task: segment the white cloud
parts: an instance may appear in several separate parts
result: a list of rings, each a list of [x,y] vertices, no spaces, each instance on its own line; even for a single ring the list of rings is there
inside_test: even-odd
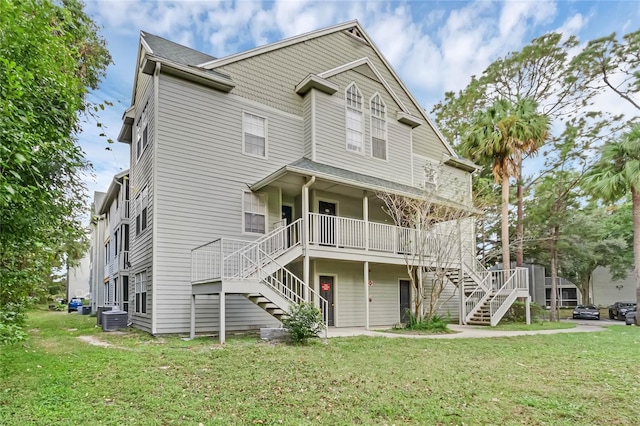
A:
[[[578,35],[585,26],[588,23],[589,19],[580,13],[576,13],[566,19],[563,23],[556,31],[556,32],[563,34],[565,38],[571,35]]]

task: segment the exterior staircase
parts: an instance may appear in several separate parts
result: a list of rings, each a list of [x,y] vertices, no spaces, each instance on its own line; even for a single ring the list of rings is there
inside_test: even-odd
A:
[[[304,302],[313,302],[323,313],[325,326],[328,321],[328,302],[284,266],[302,256],[302,220],[299,219],[288,225],[277,228],[255,241],[247,241],[227,239],[220,239],[192,250],[192,286],[215,284],[226,293],[242,294],[255,304],[280,321],[292,305]]]
[[[518,268],[507,270],[488,271],[471,253],[466,252],[460,269],[449,269],[446,273],[447,278],[464,293],[463,318],[463,323],[471,325],[496,326],[504,316],[518,297],[528,297],[528,274],[526,268]]]

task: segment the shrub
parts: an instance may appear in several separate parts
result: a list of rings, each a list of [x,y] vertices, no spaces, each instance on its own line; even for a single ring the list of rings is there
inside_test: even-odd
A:
[[[423,319],[422,321],[418,321],[413,311],[407,310],[408,320],[405,329],[420,331],[425,331],[433,333],[449,333],[448,325],[450,321],[448,316],[434,314],[428,319]]]
[[[282,320],[283,325],[288,329],[291,338],[293,342],[302,344],[306,343],[309,338],[317,337],[318,335],[325,327],[323,320],[322,312],[312,304],[303,302],[292,306],[287,314]]]
[[[502,321],[507,322],[526,322],[526,306],[525,302],[515,301],[504,316]],[[531,317],[532,321],[542,320],[546,319],[548,320],[546,311],[539,305],[534,303],[530,304]]]
[[[25,339],[27,335],[23,330],[25,323],[24,307],[20,304],[14,303],[9,303],[3,306],[0,306],[0,345],[12,344]]]

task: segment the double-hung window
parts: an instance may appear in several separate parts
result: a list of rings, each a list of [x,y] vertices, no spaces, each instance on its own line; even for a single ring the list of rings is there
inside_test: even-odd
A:
[[[146,186],[137,196],[135,202],[136,224],[136,235],[138,235],[142,232],[147,228],[148,202],[148,190]]]
[[[266,195],[257,193],[247,192],[243,192],[243,199],[244,225],[244,232],[251,233],[257,233],[264,234],[266,231],[266,213],[267,209],[266,204]]]
[[[243,115],[243,153],[259,157],[267,157],[267,119],[250,113],[244,112]]]
[[[362,96],[354,82],[347,89],[345,94],[346,100],[346,146],[347,150],[361,154],[364,152],[363,141],[363,107]]]
[[[141,115],[138,119],[135,130],[136,130],[136,150],[135,148],[136,156],[136,161],[141,157],[142,153],[148,144],[148,127],[147,106],[145,105]]]
[[[371,127],[372,157],[385,160],[387,159],[387,133],[386,108],[384,103],[378,93],[370,100],[371,122]]]
[[[143,314],[147,312],[147,281],[146,283],[147,274],[145,270],[143,272],[135,274],[135,312],[138,313],[143,313]]]

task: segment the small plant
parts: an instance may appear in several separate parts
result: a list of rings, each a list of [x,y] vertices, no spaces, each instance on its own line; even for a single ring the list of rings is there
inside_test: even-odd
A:
[[[408,320],[405,326],[405,329],[419,331],[424,331],[432,333],[448,333],[449,331],[448,327],[449,321],[449,317],[435,314],[431,316],[431,318],[420,321],[417,321],[415,314],[411,311],[407,309],[407,316]]]
[[[526,305],[524,302],[516,301],[509,309],[503,318],[503,322],[526,322]],[[533,322],[541,320],[548,320],[545,310],[539,305],[531,302],[530,307],[531,318]]]
[[[282,323],[288,330],[292,341],[296,343],[305,344],[308,339],[315,337],[326,327],[323,320],[322,312],[312,304],[304,302],[293,306],[289,310],[287,316],[282,319]]]

